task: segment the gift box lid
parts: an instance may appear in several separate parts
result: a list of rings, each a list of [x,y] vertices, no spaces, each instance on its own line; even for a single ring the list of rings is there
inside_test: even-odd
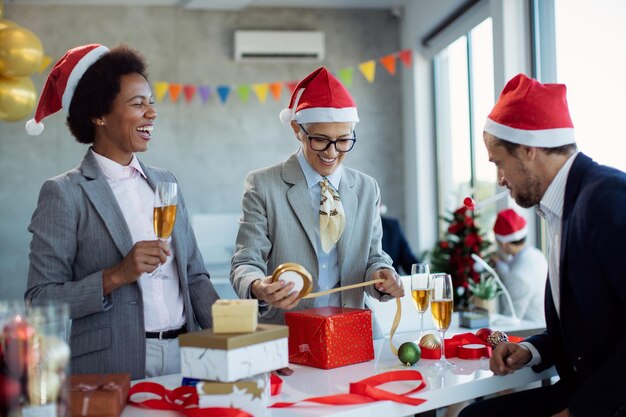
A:
[[[179,343],[180,347],[195,347],[225,350],[229,350],[288,337],[288,327],[281,325],[259,324],[255,332],[245,333],[214,333],[212,329],[207,329],[200,331],[183,334],[179,336]]]
[[[332,307],[321,307],[308,309],[297,311],[290,311],[285,313],[285,315],[292,316],[311,316],[328,317],[340,315],[355,314],[371,314],[371,310],[353,308],[337,307]]]
[[[218,300],[213,303],[212,308],[212,313],[213,317],[218,316],[256,316],[258,312],[258,300],[254,299],[247,299],[245,300]]]

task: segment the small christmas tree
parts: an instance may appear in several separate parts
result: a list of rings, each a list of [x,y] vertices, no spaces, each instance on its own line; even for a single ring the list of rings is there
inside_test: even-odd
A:
[[[471,257],[472,252],[483,258],[487,256],[491,244],[480,231],[476,221],[478,217],[474,211],[465,207],[461,207],[449,215],[442,217],[448,225],[443,237],[437,243],[431,253],[431,272],[444,272],[450,274],[453,282],[455,297],[455,307],[463,307],[467,305],[467,301],[470,295],[468,290],[470,281],[476,283],[480,282],[480,273],[474,269],[474,261]]]

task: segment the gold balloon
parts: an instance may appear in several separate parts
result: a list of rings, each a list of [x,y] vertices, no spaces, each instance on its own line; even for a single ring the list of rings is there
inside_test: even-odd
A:
[[[6,28],[15,27],[19,27],[19,24],[16,23],[12,21],[5,19],[0,19],[0,30],[2,30]]]
[[[29,116],[33,111],[35,107],[37,96],[35,86],[31,79],[27,77],[15,78],[0,77],[0,119],[11,122],[20,120]]]
[[[43,48],[41,42],[35,34],[24,28],[20,27],[8,27],[0,31],[0,75],[7,77],[25,77],[30,75],[37,71],[40,67],[43,54]]]

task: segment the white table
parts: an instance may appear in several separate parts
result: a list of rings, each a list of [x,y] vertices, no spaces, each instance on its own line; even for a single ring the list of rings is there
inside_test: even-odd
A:
[[[307,403],[290,408],[280,409],[268,409],[266,416],[270,417],[319,416],[344,417],[384,416],[388,417],[413,415],[512,388],[520,387],[533,382],[549,378],[556,375],[554,368],[536,374],[528,367],[506,376],[494,376],[489,369],[488,359],[474,360],[449,359],[458,366],[453,369],[441,372],[430,369],[435,360],[421,360],[411,368],[403,367],[390,351],[388,338],[374,340],[375,359],[367,362],[329,370],[325,370],[297,365],[290,365],[295,371],[293,375],[283,378],[283,386],[281,395],[272,397],[272,402],[296,402],[310,397],[328,395],[348,392],[350,383],[376,374],[398,369],[415,369],[421,372],[428,385],[422,390],[412,396],[428,400],[417,407],[383,401],[356,406],[323,406]],[[178,412],[148,411],[127,405],[121,417],[142,417],[148,414],[161,417],[178,416]],[[491,327],[512,333],[537,328],[541,324],[522,322],[514,326],[507,326],[504,322],[501,327]],[[418,383],[411,381],[384,385],[383,388],[398,393],[408,391]],[[150,379],[171,388],[179,386],[181,381],[180,374]],[[416,340],[419,335],[415,333],[405,333],[394,336],[394,343],[397,348],[404,341]],[[452,328],[446,335],[471,331],[463,328]]]

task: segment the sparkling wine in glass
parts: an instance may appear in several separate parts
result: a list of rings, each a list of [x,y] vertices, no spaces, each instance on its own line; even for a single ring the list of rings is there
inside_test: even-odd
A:
[[[431,312],[434,320],[435,326],[439,331],[441,339],[441,359],[432,366],[442,369],[456,367],[445,358],[445,332],[449,327],[452,319],[453,307],[453,288],[450,274],[439,273],[431,275]]]
[[[175,224],[177,204],[177,183],[169,182],[158,182],[156,186],[153,213],[153,225],[156,236],[162,240],[167,240],[171,235]],[[149,275],[157,277],[161,277],[162,273],[161,268],[161,264]]]
[[[423,334],[424,329],[423,318],[424,314],[428,308],[430,295],[430,273],[428,264],[419,263],[417,264],[413,264],[411,270],[411,288],[412,298],[420,317],[420,339]]]

